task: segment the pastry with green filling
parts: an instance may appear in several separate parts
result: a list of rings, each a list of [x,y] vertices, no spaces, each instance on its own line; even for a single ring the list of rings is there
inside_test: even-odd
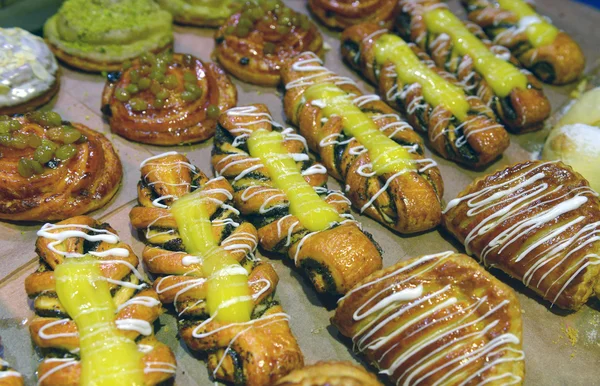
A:
[[[157,3],[164,9],[171,13],[175,22],[181,24],[203,27],[217,27],[224,23],[227,18],[231,15],[236,1],[232,0],[157,0]]]

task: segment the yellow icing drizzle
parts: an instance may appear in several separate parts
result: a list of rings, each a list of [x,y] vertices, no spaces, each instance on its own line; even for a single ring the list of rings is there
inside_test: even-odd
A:
[[[179,233],[187,252],[202,257],[202,275],[207,278],[206,302],[209,314],[219,321],[229,323],[239,323],[249,321],[254,306],[248,282],[248,273],[230,253],[219,246],[213,234],[210,218],[207,209],[208,200],[200,190],[186,195],[174,202],[171,208],[171,212],[176,221]]]
[[[536,13],[532,7],[523,0],[497,0],[500,7],[515,14],[519,19],[520,25],[525,27],[525,31],[529,41],[535,47],[545,46],[553,43],[559,31],[556,27],[546,21]]]
[[[67,259],[64,263],[57,266],[54,273],[56,282],[56,290],[61,303],[77,325],[80,342],[81,368],[81,385],[108,386],[135,385],[143,385],[142,353],[138,352],[136,343],[118,331],[115,324],[116,309],[107,283],[103,278],[97,263],[92,258],[86,257],[79,259]]]
[[[376,62],[381,65],[389,61],[395,65],[395,69],[400,80],[406,84],[410,84],[419,83],[422,88],[423,95],[426,101],[434,106],[442,105],[461,121],[465,119],[470,107],[465,94],[460,88],[447,81],[421,61],[408,45],[400,38],[391,34],[384,34],[379,37],[376,42]]]
[[[476,36],[471,33],[459,19],[447,9],[438,8],[424,13],[424,19],[427,26],[430,31],[436,34],[440,34],[444,33],[451,37],[454,46],[460,55],[469,55],[474,61],[474,65],[478,73],[482,75],[493,90],[495,94],[501,97],[505,97],[509,95],[512,90],[516,88],[523,89],[527,88],[527,77],[522,73],[512,64],[499,58],[491,52],[489,48],[479,40]]]
[[[372,162],[374,172],[378,175],[386,173],[397,173],[404,170],[414,169],[410,153],[404,148],[382,133],[370,117],[361,111],[350,99],[347,93],[333,84],[317,84],[308,88],[304,94],[307,101],[318,100],[325,106],[321,108],[322,114],[328,118],[335,115],[343,118],[343,129],[346,134],[355,138],[367,149]]]
[[[304,180],[295,161],[283,146],[283,136],[277,132],[270,132],[262,129],[253,132],[247,143],[251,156],[259,158],[266,167],[275,186],[286,194],[289,201],[291,214],[298,218],[301,224],[310,231],[320,231],[329,228],[331,223],[341,221],[339,214],[334,208],[322,200],[310,185]]]

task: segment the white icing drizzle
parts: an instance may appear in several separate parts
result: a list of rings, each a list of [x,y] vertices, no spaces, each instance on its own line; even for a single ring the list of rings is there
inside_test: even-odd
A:
[[[140,305],[151,308],[161,305],[160,301],[155,298],[148,296],[138,296],[133,298],[132,298],[122,304],[117,308],[117,312],[119,312],[123,309],[129,306],[134,305]]]
[[[107,230],[93,228],[86,225],[76,224],[66,224],[62,225],[45,223],[37,233],[37,236],[50,239],[55,241],[48,243],[48,247],[51,251],[67,258],[73,258],[82,257],[85,255],[74,252],[59,251],[56,247],[67,239],[76,237],[83,238],[88,241],[95,242],[105,242],[111,244],[117,244],[120,240],[117,235]],[[129,251],[124,248],[112,248],[101,252],[89,251],[88,254],[99,257],[113,256],[120,257],[129,257]],[[94,236],[79,230],[68,230],[60,232],[53,232],[59,229],[65,229],[72,228],[84,229],[95,233]]]
[[[65,368],[75,365],[80,362],[72,358],[47,358],[42,362],[48,363],[61,362],[61,364],[52,368],[52,369],[47,372],[41,377],[39,377],[37,384],[38,386],[42,384],[44,380],[53,374],[60,371]]]
[[[146,374],[156,372],[160,372],[164,373],[175,374],[176,372],[176,365],[172,364],[173,363],[159,361],[156,361],[152,362],[146,362],[144,370],[145,375]]]

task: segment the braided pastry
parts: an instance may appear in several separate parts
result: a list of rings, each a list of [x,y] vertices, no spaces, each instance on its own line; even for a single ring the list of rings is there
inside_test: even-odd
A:
[[[311,12],[324,24],[329,28],[342,29],[364,22],[372,22],[387,28],[391,27],[397,7],[397,0],[308,0],[308,6]]]
[[[381,386],[381,384],[374,375],[368,372],[362,367],[349,362],[333,361],[322,361],[296,370],[276,382],[274,386]]]
[[[176,364],[174,356],[169,348],[154,338],[152,325],[162,312],[157,293],[145,283],[143,278],[136,268],[138,259],[129,246],[120,241],[115,231],[107,224],[103,224],[87,216],[79,216],[54,224],[45,224],[39,232],[36,247],[41,263],[37,271],[26,278],[25,287],[28,296],[32,299],[36,316],[30,323],[29,327],[33,342],[47,355],[38,368],[38,384],[43,385],[64,385],[80,384],[80,379],[88,370],[83,369],[80,357],[80,325],[78,319],[82,314],[70,314],[58,287],[64,281],[57,281],[57,270],[66,265],[75,266],[86,260],[93,262],[100,276],[107,285],[106,295],[112,298],[111,307],[115,308],[114,319],[109,322],[112,328],[118,331],[118,339],[125,340],[130,344],[137,343],[137,351],[141,351],[139,364],[145,385],[155,385],[174,377]],[[74,296],[83,291],[67,285],[67,291]],[[87,274],[84,280],[94,281]]]
[[[23,386],[24,384],[22,375],[16,371],[11,367],[9,363],[0,358],[0,386]]]
[[[351,79],[338,76],[323,66],[321,61],[315,54],[306,52],[293,58],[282,68],[282,78],[286,86],[284,101],[285,112],[291,122],[298,126],[301,134],[305,137],[310,148],[319,155],[330,174],[346,186],[345,192],[356,208],[390,228],[402,233],[412,233],[430,229],[438,225],[441,218],[441,208],[440,199],[443,194],[443,183],[436,162],[424,157],[422,139],[391,108],[374,95],[363,95]],[[387,165],[397,162],[402,164],[397,168],[381,174],[372,172],[374,148],[369,144],[380,136],[381,146],[388,146]],[[337,98],[348,98],[357,107],[348,107],[345,112],[337,111],[330,117],[326,114]],[[364,143],[351,134],[364,123],[372,126],[372,136]],[[330,92],[341,94],[336,98],[309,100],[314,91],[323,93],[322,84],[331,84]],[[362,119],[350,128],[347,120],[353,115]],[[386,136],[393,140],[388,142]],[[357,133],[364,139],[364,135]]]
[[[470,167],[480,167],[490,163],[500,156],[509,145],[509,137],[503,126],[497,122],[495,114],[482,100],[475,96],[468,96],[458,87],[459,83],[452,75],[436,67],[427,55],[412,43],[407,44],[399,38],[373,24],[365,23],[346,29],[342,35],[342,54],[346,61],[356,69],[360,69],[363,75],[378,86],[379,92],[391,106],[403,112],[412,126],[426,133],[432,147],[443,157]]]
[[[349,200],[340,192],[328,190],[326,186],[326,168],[308,158],[306,141],[291,129],[285,129],[274,122],[266,106],[258,104],[231,109],[220,116],[212,159],[215,172],[231,181],[234,191],[233,199],[236,207],[257,227],[260,245],[267,250],[288,255],[296,266],[305,272],[318,292],[342,294],[351,288],[358,280],[381,267],[381,256],[377,246],[360,228],[350,214]],[[293,162],[287,173],[294,183],[286,192],[282,186],[277,187],[274,172],[268,167],[278,163],[261,159],[257,152],[250,150],[247,142],[257,130],[265,138],[283,134],[285,141],[275,139],[272,149],[281,149],[282,154],[273,156],[290,165],[290,157],[299,162],[301,173]]]
[[[520,133],[541,129],[544,121],[550,114],[550,103],[542,91],[541,83],[529,72],[518,68],[519,63],[506,47],[492,44],[481,29],[475,24],[462,22],[449,10],[446,4],[436,0],[400,0],[401,13],[397,27],[402,37],[415,43],[418,47],[427,52],[439,68],[443,68],[453,74],[467,93],[477,96],[486,104],[491,107],[508,128],[515,132]]]
[[[147,244],[142,255],[148,270],[158,277],[153,284],[163,304],[173,304],[179,319],[179,334],[191,350],[208,353],[208,368],[215,379],[240,385],[267,385],[296,368],[303,366],[303,356],[289,327],[289,317],[274,298],[278,277],[271,265],[260,261],[252,255],[257,245],[256,229],[249,223],[240,220],[238,211],[230,205],[234,190],[224,178],[209,179],[184,156],[173,151],[148,159],[141,166],[142,178],[138,186],[139,206],[133,208],[130,214],[132,225],[144,233]],[[193,254],[188,254],[177,221],[172,212],[172,204],[191,194],[198,196],[197,205],[205,205],[207,215],[210,219],[210,230],[216,242],[248,271],[248,282],[253,303],[250,321],[242,323],[227,323],[217,320],[209,311],[209,283],[202,271],[206,260]],[[206,205],[199,200],[207,200]]]
[[[536,13],[529,2],[522,0],[460,0],[466,9],[469,20],[478,24],[495,43],[509,48],[522,64],[526,68],[531,71],[544,82],[559,85],[572,82],[581,76],[585,68],[585,57],[579,45],[566,33],[557,29],[544,17]]]
[[[585,179],[569,167],[559,162],[530,161],[511,166],[476,180],[464,189],[456,199],[449,202],[444,214],[443,225],[464,245],[467,252],[477,257],[484,265],[500,269],[518,279],[545,299],[561,308],[577,310],[591,297],[600,295],[600,201]]]
[[[524,354],[521,348],[522,326],[520,306],[514,291],[487,272],[468,256],[446,252],[403,261],[373,274],[354,287],[339,303],[332,322],[344,336],[352,338],[355,350],[361,353],[395,384],[454,385],[493,385],[522,384],[524,373]]]

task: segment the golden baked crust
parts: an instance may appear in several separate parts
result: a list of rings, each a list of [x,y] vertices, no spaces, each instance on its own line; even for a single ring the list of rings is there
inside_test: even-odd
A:
[[[510,166],[478,179],[465,188],[456,199],[449,202],[444,215],[443,224],[465,247],[467,252],[477,257],[487,266],[498,268],[518,279],[552,304],[563,308],[577,310],[592,296],[599,293],[600,273],[600,243],[597,239],[600,232],[600,201],[585,179],[569,167],[559,162],[530,161]]]
[[[522,384],[524,373],[524,355],[521,349],[522,327],[520,306],[514,291],[495,278],[467,256],[450,252],[445,252],[400,262],[393,266],[375,273],[356,285],[339,303],[332,322],[344,336],[351,337],[355,348],[380,369],[380,374],[387,375],[394,384],[462,384],[473,385],[485,383],[491,385]]]
[[[21,374],[16,371],[11,367],[9,363],[0,358],[0,386],[23,386],[24,384],[23,379]]]
[[[386,28],[391,27],[396,13],[398,0],[309,0],[308,3],[309,10],[325,25],[330,28],[341,29],[364,22],[372,22]]]
[[[60,88],[60,82],[61,72],[59,68],[56,73],[55,77],[56,77],[55,81],[52,85],[47,91],[40,95],[24,103],[14,106],[10,106],[0,107],[0,115],[8,115],[23,114],[35,110],[51,101],[53,97],[57,94]]]
[[[321,361],[294,371],[275,383],[274,386],[382,386],[375,375],[368,372],[362,367],[349,362],[335,361]]]

